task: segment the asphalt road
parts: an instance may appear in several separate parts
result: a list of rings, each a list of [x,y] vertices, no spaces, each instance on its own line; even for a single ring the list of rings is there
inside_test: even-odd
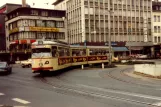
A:
[[[137,76],[132,73],[133,69],[133,66],[119,66],[115,68],[105,69],[104,70],[96,68],[88,69],[87,67],[85,70],[75,69],[60,73],[56,73],[48,74],[44,76],[37,74],[33,74],[29,68],[22,68],[18,66],[13,66],[13,74],[5,76],[1,75],[0,78],[0,107],[3,105],[13,106],[45,107],[63,107],[61,106],[68,107],[150,107],[161,106],[161,80],[152,79],[143,77]]]

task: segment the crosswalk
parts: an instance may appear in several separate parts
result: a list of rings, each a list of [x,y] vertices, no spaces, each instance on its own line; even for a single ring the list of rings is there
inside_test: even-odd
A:
[[[18,106],[16,105],[16,106],[12,106],[12,107],[29,107],[29,106],[26,106],[27,105],[30,104],[31,102],[19,98],[11,98],[12,101],[14,101],[22,105],[23,104],[23,106]],[[6,107],[6,105],[3,104],[0,104],[0,107]],[[0,97],[5,95],[4,93],[0,93]],[[8,105],[8,104],[7,105]],[[25,105],[25,106],[24,105]]]

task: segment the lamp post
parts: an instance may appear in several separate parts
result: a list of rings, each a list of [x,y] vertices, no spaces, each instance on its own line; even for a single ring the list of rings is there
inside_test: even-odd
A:
[[[130,30],[131,26],[129,23],[128,27],[129,39],[129,53],[131,57],[131,48],[130,44],[131,40],[131,33],[130,35],[131,31],[131,28]]]

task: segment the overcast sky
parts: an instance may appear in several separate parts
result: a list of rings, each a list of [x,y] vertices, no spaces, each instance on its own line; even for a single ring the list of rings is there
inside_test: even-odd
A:
[[[55,7],[51,4],[55,1],[57,0],[26,0],[26,1],[31,7],[40,8],[52,9]],[[1,2],[0,3],[0,7],[5,4],[8,3],[21,4],[22,2],[22,0],[0,0]],[[35,5],[32,4],[36,3],[35,4]],[[47,2],[48,4],[49,5],[46,4]]]

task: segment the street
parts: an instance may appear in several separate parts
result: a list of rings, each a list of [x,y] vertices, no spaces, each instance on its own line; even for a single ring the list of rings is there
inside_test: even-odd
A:
[[[61,106],[68,107],[154,107],[161,106],[161,80],[153,79],[147,77],[143,77],[133,74],[133,65],[125,65],[123,66],[118,66],[114,68],[103,69],[95,68],[85,68],[85,70],[77,69],[70,70],[59,73],[55,73],[47,74],[43,76],[39,74],[34,74],[31,72],[31,68],[22,68],[19,66],[15,66],[11,69],[13,69],[13,73],[9,75],[0,75],[0,107],[4,105],[9,106],[46,107],[63,107]]]

